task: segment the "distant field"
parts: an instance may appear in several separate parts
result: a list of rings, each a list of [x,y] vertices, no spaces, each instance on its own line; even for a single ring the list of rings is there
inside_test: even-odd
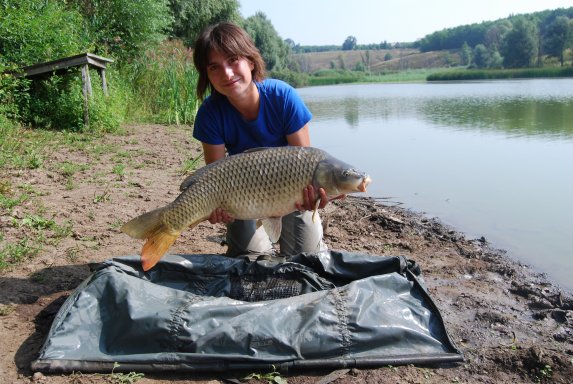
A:
[[[355,69],[358,63],[363,63],[366,69],[374,73],[380,73],[390,71],[458,66],[460,63],[460,58],[457,51],[445,51],[421,53],[415,49],[392,49],[388,50],[370,50],[336,51],[296,54],[291,56],[300,66],[301,71],[308,73],[314,73],[323,69],[346,69],[351,70]]]

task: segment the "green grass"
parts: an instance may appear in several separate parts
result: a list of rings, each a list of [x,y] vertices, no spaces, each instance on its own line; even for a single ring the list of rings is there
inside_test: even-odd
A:
[[[249,380],[253,379],[261,381],[265,381],[269,384],[288,384],[288,380],[282,377],[279,371],[277,371],[275,366],[273,365],[273,371],[265,373],[252,373],[245,377],[244,380]]]
[[[203,158],[203,154],[201,153],[200,155],[194,158],[186,159],[183,163],[180,171],[182,175],[185,175],[190,173],[196,169],[201,159]]]
[[[25,237],[19,240],[10,242],[0,237],[0,271],[19,264],[35,257],[39,254],[45,245],[49,245],[56,246],[60,240],[72,236],[73,232],[73,225],[71,221],[66,221],[62,224],[58,224],[53,218],[47,218],[39,214],[25,214],[22,219],[12,218],[12,225],[17,228],[26,228],[28,232]]]
[[[41,251],[41,245],[37,244],[33,242],[29,242],[29,238],[25,238],[15,243],[8,243],[0,246],[0,271],[34,257]]]
[[[100,203],[109,202],[111,199],[110,195],[108,191],[105,191],[101,194],[96,194],[94,193],[93,203],[96,204]]]
[[[12,197],[8,195],[1,193],[0,194],[0,208],[9,212],[15,207],[21,204],[29,199],[29,196],[25,194],[22,194],[17,197]]]
[[[45,152],[44,148],[49,144],[50,136],[43,131],[27,130],[15,124],[3,123],[0,119],[0,169],[7,168],[30,169],[34,169],[38,168],[42,165]]]
[[[20,226],[28,227],[33,229],[40,230],[48,229],[52,229],[57,225],[53,219],[47,219],[39,215],[26,214],[24,218],[20,222]]]
[[[112,173],[117,175],[121,177],[124,176],[125,172],[125,165],[121,164],[117,164],[113,166]]]
[[[82,164],[74,163],[67,161],[65,161],[57,165],[58,171],[64,176],[68,177],[73,176],[76,172],[83,171],[89,169],[89,165],[87,164]]]

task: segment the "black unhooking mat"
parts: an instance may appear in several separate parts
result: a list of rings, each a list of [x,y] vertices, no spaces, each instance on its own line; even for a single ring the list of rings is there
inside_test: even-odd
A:
[[[107,261],[79,286],[60,309],[37,359],[32,364],[32,370],[56,373],[77,371],[88,372],[110,372],[116,363],[120,364],[114,371],[158,372],[170,370],[204,372],[239,370],[271,370],[362,368],[406,364],[437,364],[463,361],[463,356],[448,336],[439,311],[427,293],[417,265],[403,257],[390,257],[329,251],[317,254],[301,254],[282,261],[264,260],[251,261],[247,257],[235,259],[217,255],[167,255],[148,273],[142,272],[139,256],[118,257]]]

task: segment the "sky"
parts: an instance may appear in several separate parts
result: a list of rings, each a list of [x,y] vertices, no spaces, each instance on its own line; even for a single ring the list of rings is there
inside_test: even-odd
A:
[[[383,0],[239,0],[241,14],[246,18],[259,11],[263,12],[272,23],[281,38],[285,39],[289,38],[299,45],[342,45],[348,36],[355,36],[358,44],[380,43],[386,41],[390,43],[401,42],[413,42],[441,29],[486,21],[491,21],[514,15],[552,9],[573,7],[573,0],[395,0],[391,1]]]

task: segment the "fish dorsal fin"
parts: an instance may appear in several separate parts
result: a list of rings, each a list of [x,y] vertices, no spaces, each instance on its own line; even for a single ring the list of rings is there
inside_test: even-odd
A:
[[[192,173],[184,179],[184,180],[180,185],[179,190],[182,191],[186,190],[186,189],[196,181],[196,172],[194,172]]]
[[[270,239],[272,243],[277,243],[280,237],[282,229],[282,217],[278,217],[274,218],[266,218],[261,220],[262,224]]]
[[[190,175],[186,177],[179,187],[180,191],[183,191],[187,189],[197,181],[201,176],[207,172],[217,164],[221,161],[225,159],[226,158],[223,158],[210,164],[204,166],[193,171]]]
[[[243,153],[250,153],[262,151],[267,150],[271,147],[258,147],[256,148],[251,148],[244,151]]]

